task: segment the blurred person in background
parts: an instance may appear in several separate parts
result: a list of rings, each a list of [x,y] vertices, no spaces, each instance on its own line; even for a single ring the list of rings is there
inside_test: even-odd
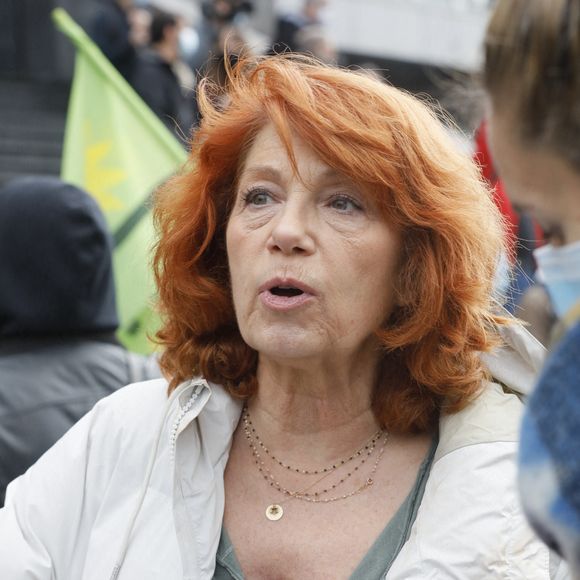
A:
[[[214,97],[218,100],[223,100],[227,91],[228,79],[228,68],[236,65],[241,54],[249,55],[252,52],[247,45],[243,36],[236,26],[231,25],[221,28],[214,51],[206,64],[204,71],[204,76],[211,81],[219,92]]]
[[[326,63],[337,63],[338,57],[335,47],[326,34],[322,26],[316,25],[312,25],[304,27],[296,33],[296,44],[298,52],[310,55]]]
[[[521,326],[496,315],[492,279],[504,242],[501,218],[469,154],[459,151],[434,112],[413,97],[362,72],[342,70],[306,58],[278,56],[240,61],[228,80],[227,106],[216,103],[207,82],[200,85],[201,127],[193,134],[189,163],[157,193],[155,214],[160,239],[154,262],[164,323],[158,335],[165,378],[124,388],[99,403],[24,476],[9,485],[6,506],[0,513],[0,577],[21,580],[112,578],[134,579],[331,578],[418,580],[432,578],[548,580],[550,551],[534,536],[519,508],[515,482],[515,459],[521,403],[516,393],[526,392],[540,362],[541,350]]]
[[[136,66],[131,80],[134,88],[153,111],[173,133],[177,130],[181,135],[188,135],[197,116],[197,109],[195,95],[195,77],[192,71],[181,59],[179,37],[181,24],[177,16],[156,8],[152,8],[149,36],[149,46],[141,49],[138,54]]]
[[[520,457],[520,485],[523,504],[533,526],[544,541],[570,562],[574,579],[580,578],[580,106],[580,0],[498,0],[486,33],[484,81],[490,97],[490,142],[498,170],[512,199],[537,219],[550,242],[535,253],[541,278],[546,287],[561,329],[561,338],[554,346],[540,379],[529,401],[523,423]]]
[[[244,39],[239,30],[237,24],[240,18],[253,12],[254,8],[253,2],[245,0],[204,0],[201,5],[202,19],[198,28],[199,40],[198,49],[191,59],[191,64],[194,71],[203,71],[204,75],[216,78],[224,78],[223,70],[224,47],[229,36],[228,46],[244,44]],[[230,52],[234,49],[230,48]]]
[[[300,34],[305,28],[314,27],[320,28],[322,24],[321,15],[323,9],[327,6],[328,0],[304,0],[300,11],[281,15],[277,18],[276,30],[272,48],[273,52],[278,53],[288,50],[292,52],[300,52],[305,49],[301,44]]]
[[[214,84],[215,89],[213,97],[216,102],[223,102],[226,96],[228,81],[227,68],[235,66],[241,54],[248,56],[255,55],[258,51],[256,47],[248,45],[248,27],[242,25],[247,16],[253,12],[254,7],[252,2],[237,0],[208,0],[203,3],[202,9],[205,25],[205,42],[201,44],[198,60],[202,64],[201,68],[203,76]]]
[[[2,273],[0,277],[0,506],[4,503],[6,485],[25,471],[101,398],[131,382],[158,377],[160,373],[156,360],[128,352],[116,341],[115,332],[118,326],[112,265],[112,241],[103,215],[91,196],[78,188],[51,177],[27,177],[14,180],[0,188],[0,261]]]
[[[133,0],[99,0],[88,27],[89,34],[104,54],[123,76],[130,82],[135,63],[136,55],[135,48],[132,44],[130,14],[133,4]]]
[[[536,271],[532,285],[527,288],[520,298],[515,313],[518,318],[526,323],[528,330],[545,346],[549,346],[553,341],[553,334],[558,332],[559,326],[558,320],[553,309],[549,294],[546,289],[545,285],[538,280],[538,272]]]
[[[496,170],[489,147],[488,128],[484,120],[479,126],[475,134],[475,147],[474,158],[480,167],[483,176],[491,186],[494,200],[504,218],[506,226],[506,263],[501,275],[504,279],[499,282],[501,296],[508,311],[528,323],[530,332],[544,344],[546,344],[553,324],[553,317],[546,305],[544,288],[534,284],[536,266],[532,251],[543,243],[543,233],[537,224],[526,212],[514,207]]]
[[[133,7],[129,14],[130,32],[130,43],[138,50],[149,46],[151,37],[151,28],[152,16],[150,7],[140,5]]]

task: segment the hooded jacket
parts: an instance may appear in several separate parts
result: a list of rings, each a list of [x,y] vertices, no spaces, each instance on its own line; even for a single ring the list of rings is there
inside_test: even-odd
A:
[[[224,507],[224,473],[232,438],[240,417],[241,405],[221,388],[200,378],[183,383],[167,400],[167,382],[160,380],[132,385],[103,400],[22,477],[9,486],[6,507],[0,511],[0,577],[15,580],[98,580],[205,580],[213,577]],[[485,357],[485,363],[500,383],[485,383],[481,395],[461,413],[441,416],[439,443],[419,511],[409,537],[389,571],[388,580],[481,579],[563,580],[568,577],[564,566],[551,559],[548,549],[534,536],[520,510],[515,486],[515,461],[521,403],[515,392],[527,393],[542,359],[542,347],[519,327],[506,330],[507,347]]]
[[[129,353],[116,342],[114,332],[118,325],[112,264],[112,242],[104,217],[93,198],[78,188],[51,177],[28,177],[15,180],[0,188],[0,318],[0,507],[3,503],[6,484],[25,470],[99,400],[127,383],[161,376],[156,361]]]

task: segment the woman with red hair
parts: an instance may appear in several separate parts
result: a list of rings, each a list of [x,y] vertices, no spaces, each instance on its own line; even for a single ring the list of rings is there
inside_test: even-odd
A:
[[[227,96],[218,100],[207,83],[199,89],[203,120],[192,140],[190,163],[158,192],[155,214],[160,235],[154,263],[159,290],[161,361],[167,380],[134,385],[103,401],[36,465],[8,489],[7,506],[0,514],[0,576],[12,578],[90,578],[306,578],[415,578],[549,578],[549,551],[535,539],[518,508],[514,479],[521,392],[525,391],[539,364],[539,348],[518,325],[496,315],[492,287],[503,238],[501,219],[475,164],[456,149],[436,115],[416,99],[365,74],[328,67],[301,57],[278,56],[239,64],[230,74]]]

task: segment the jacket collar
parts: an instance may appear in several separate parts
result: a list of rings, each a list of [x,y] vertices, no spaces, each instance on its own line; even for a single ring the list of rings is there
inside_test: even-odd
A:
[[[530,393],[535,383],[545,355],[545,349],[520,323],[514,320],[510,325],[499,327],[504,344],[490,353],[482,353],[481,358],[493,381],[484,381],[480,394],[464,410],[452,415],[442,413],[439,425],[439,445],[436,452],[435,461],[456,450],[473,444],[504,442],[517,442],[519,438],[519,425],[523,408],[520,398]]]
[[[204,445],[210,456],[215,461],[225,452],[229,450],[230,443],[241,415],[242,403],[229,395],[221,385],[211,383],[200,377],[196,377],[181,384],[176,388],[175,397],[170,412],[170,440],[174,454],[179,436],[197,418],[202,433],[211,433],[212,437],[205,440]]]
[[[546,352],[542,344],[525,329],[521,323],[513,319],[513,323],[499,327],[499,331],[504,344],[499,348],[489,353],[482,353],[481,357],[482,361],[495,381],[501,383],[513,391],[521,395],[529,395],[537,379],[538,374],[542,367]]]
[[[519,398],[530,393],[545,357],[545,349],[522,325],[514,321],[511,325],[499,328],[505,345],[489,353],[481,353],[482,360],[492,377],[493,382],[485,381],[481,393],[464,411],[451,415],[442,413],[439,426],[439,443],[435,457],[435,461],[455,450],[469,445],[502,441],[507,442],[517,442],[519,434],[519,419],[522,407]],[[172,446],[176,445],[177,438],[195,419],[199,419],[201,432],[213,434],[205,443],[206,449],[215,462],[229,451],[233,434],[240,419],[242,404],[230,396],[222,387],[197,377],[178,386],[175,400],[172,407]],[[506,394],[502,385],[516,394]]]

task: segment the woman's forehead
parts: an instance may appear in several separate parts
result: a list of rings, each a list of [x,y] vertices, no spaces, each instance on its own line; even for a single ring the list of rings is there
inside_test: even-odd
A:
[[[331,166],[304,140],[294,132],[290,132],[289,138],[287,142],[282,139],[274,126],[270,124],[262,129],[256,136],[246,155],[240,174],[242,178],[257,178],[278,180],[290,173],[295,174],[300,178],[307,180],[315,177],[317,181],[350,180],[347,176],[337,169]]]

